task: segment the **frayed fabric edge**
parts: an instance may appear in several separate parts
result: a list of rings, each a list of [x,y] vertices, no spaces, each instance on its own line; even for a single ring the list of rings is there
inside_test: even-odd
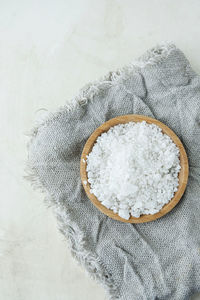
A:
[[[89,275],[103,286],[107,292],[110,300],[120,299],[119,291],[118,287],[116,287],[110,274],[107,273],[105,266],[102,265],[97,255],[92,253],[87,249],[84,236],[74,221],[70,219],[70,215],[59,203],[55,203],[53,195],[49,196],[49,194],[40,180],[35,168],[28,162],[26,169],[26,174],[25,178],[30,181],[34,189],[36,189],[47,195],[45,201],[48,207],[53,207],[58,221],[59,229],[69,242],[71,253],[76,259],[86,270]],[[172,51],[176,50],[176,46],[171,43],[163,43],[149,50],[136,61],[134,61],[129,65],[115,72],[111,72],[101,79],[92,83],[87,84],[84,88],[80,90],[79,95],[73,99],[70,103],[60,108],[57,112],[48,114],[44,120],[36,125],[30,133],[30,139],[28,145],[28,149],[40,130],[44,127],[48,126],[49,123],[57,119],[63,113],[73,111],[79,105],[85,105],[104,90],[109,88],[113,85],[115,85],[121,80],[126,80],[130,74],[136,72],[145,67],[160,64]]]
[[[48,126],[48,124],[58,118],[64,112],[69,112],[74,110],[78,106],[82,106],[87,105],[88,101],[92,101],[94,97],[101,93],[103,91],[117,84],[121,80],[126,80],[131,73],[137,72],[141,69],[152,66],[160,64],[172,51],[177,50],[176,46],[172,43],[166,42],[158,45],[145,52],[139,59],[134,61],[127,66],[124,67],[113,72],[109,72],[108,74],[96,81],[87,84],[80,90],[78,95],[70,100],[69,103],[61,107],[55,112],[46,114],[46,117],[33,127],[32,131],[28,134],[31,138],[29,142],[31,144],[32,141],[42,127]]]
[[[92,279],[96,281],[101,284],[107,293],[110,300],[114,300],[119,299],[119,291],[113,280],[111,275],[107,272],[105,267],[100,260],[98,256],[87,249],[86,243],[84,235],[80,230],[76,223],[70,218],[70,214],[67,213],[67,211],[62,209],[62,207],[56,206],[56,214],[58,218],[58,222],[59,228],[62,233],[67,239],[69,243],[72,255],[85,269]]]
[[[87,249],[86,243],[84,235],[75,222],[71,219],[70,214],[66,208],[60,203],[54,200],[56,198],[52,195],[49,195],[49,193],[40,181],[39,177],[34,167],[27,165],[26,168],[26,174],[25,178],[30,182],[34,189],[38,190],[46,195],[44,201],[48,208],[53,208],[53,211],[57,219],[58,224],[58,228],[64,236],[68,242],[69,247],[72,255],[75,259],[86,271],[89,276],[98,283],[102,285],[108,296],[110,300],[115,300],[120,299],[118,287],[115,285],[111,275],[107,272],[106,268],[102,263],[99,258],[96,254]]]

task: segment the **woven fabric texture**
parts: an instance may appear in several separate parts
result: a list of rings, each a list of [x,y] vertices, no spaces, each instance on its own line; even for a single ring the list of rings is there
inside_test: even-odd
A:
[[[73,254],[86,269],[93,278],[98,280],[107,290],[109,299],[132,300],[152,300],[165,299],[178,300],[189,299],[190,295],[200,290],[200,189],[200,78],[192,69],[184,54],[172,44],[162,44],[148,51],[138,60],[123,69],[116,72],[111,72],[101,80],[87,85],[72,102],[47,118],[39,127],[34,129],[29,147],[29,177],[36,186],[41,188],[47,194],[48,202],[53,208],[58,219],[59,228],[68,240]],[[141,224],[128,224],[115,221],[104,215],[90,202],[83,189],[80,178],[80,158],[85,142],[94,130],[104,122],[117,116],[127,114],[142,114],[158,119],[167,125],[179,136],[185,147],[189,160],[190,171],[188,185],[184,195],[178,205],[167,215],[155,221]]]

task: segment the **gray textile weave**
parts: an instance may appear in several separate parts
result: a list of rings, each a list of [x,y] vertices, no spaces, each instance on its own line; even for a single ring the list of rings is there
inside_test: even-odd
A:
[[[200,178],[200,78],[191,68],[183,53],[172,44],[163,44],[148,51],[137,61],[122,70],[111,73],[100,81],[90,84],[82,90],[69,106],[64,107],[47,119],[44,123],[34,130],[33,135],[29,148],[29,162],[30,178],[35,185],[42,188],[48,195],[48,202],[54,208],[60,229],[70,242],[72,253],[94,278],[98,280],[107,289],[110,299],[131,300],[147,300],[163,299],[178,300],[189,299],[190,295],[200,290]],[[153,117],[161,121],[171,128],[182,140],[189,158],[190,171],[187,189],[181,201],[171,212],[156,221],[142,224],[126,224],[111,219],[101,213],[88,199],[82,187],[79,172],[79,163],[82,150],[86,141],[92,132],[104,122],[114,117],[126,114],[141,114]]]

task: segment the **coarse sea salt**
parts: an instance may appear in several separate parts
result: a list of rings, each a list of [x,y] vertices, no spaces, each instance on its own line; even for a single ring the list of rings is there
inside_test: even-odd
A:
[[[179,149],[174,143],[168,135],[162,133],[161,128],[154,124],[148,124],[144,121],[142,122],[131,122],[114,126],[97,138],[92,150],[87,157],[87,164],[86,168],[88,177],[88,181],[90,184],[90,190],[104,206],[110,209],[121,217],[127,220],[132,216],[137,218],[144,214],[154,214],[160,211],[164,205],[172,199],[179,186],[178,174],[180,170]]]

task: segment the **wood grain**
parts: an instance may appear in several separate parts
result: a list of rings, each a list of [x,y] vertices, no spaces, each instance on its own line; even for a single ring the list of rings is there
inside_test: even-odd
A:
[[[140,115],[135,115],[125,115],[114,118],[104,123],[94,131],[87,141],[85,145],[81,156],[80,167],[80,173],[83,186],[87,195],[92,202],[101,212],[114,219],[122,222],[131,223],[140,223],[149,222],[157,219],[163,216],[172,210],[177,204],[180,200],[186,188],[188,177],[189,171],[187,155],[183,145],[180,140],[176,135],[171,129],[161,122],[155,119],[146,116]],[[181,169],[179,173],[179,186],[178,190],[174,195],[170,202],[164,206],[159,212],[153,215],[142,215],[138,218],[132,217],[128,220],[122,218],[111,210],[102,205],[100,201],[92,194],[90,192],[90,187],[87,176],[86,167],[86,156],[90,153],[95,142],[98,136],[107,131],[113,126],[123,123],[132,122],[130,121],[137,122],[145,121],[150,124],[154,123],[162,129],[162,132],[168,135],[178,147],[180,152],[180,159]],[[88,183],[85,186],[84,181]]]

